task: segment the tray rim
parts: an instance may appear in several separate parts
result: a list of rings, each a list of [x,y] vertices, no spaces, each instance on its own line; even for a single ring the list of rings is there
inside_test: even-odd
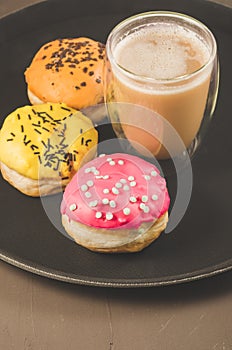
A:
[[[212,277],[222,273],[229,272],[232,268],[232,258],[218,264],[200,269],[193,272],[186,273],[170,277],[163,277],[162,281],[157,278],[141,279],[131,279],[126,282],[121,279],[97,278],[87,276],[82,278],[77,277],[73,274],[68,275],[57,270],[40,265],[38,265],[30,261],[15,257],[8,253],[5,253],[0,250],[0,260],[23,270],[40,276],[59,281],[86,286],[117,288],[140,288],[168,286],[197,281],[206,278]],[[39,2],[27,5],[15,10],[13,10],[4,15],[0,16],[0,22],[4,20],[10,20],[16,16],[30,9],[35,9],[38,7],[44,6],[53,0],[40,0]],[[209,6],[213,6],[222,10],[226,9],[232,16],[232,5],[222,4],[209,0],[193,0],[199,4],[203,2]]]

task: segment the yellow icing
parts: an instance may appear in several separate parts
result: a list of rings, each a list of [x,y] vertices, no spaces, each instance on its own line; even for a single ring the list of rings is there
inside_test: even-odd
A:
[[[7,165],[9,168],[14,170],[26,177],[37,180],[39,177],[46,178],[64,177],[72,175],[78,169],[83,158],[92,148],[97,145],[98,135],[90,119],[86,117],[80,112],[68,107],[64,104],[52,103],[38,105],[21,107],[12,112],[4,121],[0,134],[0,161]]]

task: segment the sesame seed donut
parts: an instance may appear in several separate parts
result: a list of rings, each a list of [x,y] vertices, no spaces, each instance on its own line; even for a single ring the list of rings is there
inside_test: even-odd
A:
[[[18,108],[7,117],[4,122],[0,134],[0,160],[1,172],[4,178],[17,189],[25,194],[32,196],[42,196],[62,191],[62,187],[66,186],[67,184],[83,162],[92,159],[96,152],[95,149],[98,139],[98,134],[91,121],[80,112],[70,108],[66,104],[50,103],[33,106],[26,106]]]
[[[83,166],[76,174],[66,188],[63,197],[61,207],[62,223],[67,233],[79,244],[93,251],[114,253],[112,252],[133,252],[140,251],[154,241],[166,227],[168,220],[168,211],[170,200],[167,189],[165,180],[160,174],[158,169],[153,165],[135,156],[125,154],[117,153],[109,155],[101,155]]]
[[[42,46],[34,57],[30,65],[25,72],[25,77],[28,87],[28,96],[31,103],[35,104],[47,102],[61,102],[65,103],[70,107],[77,109],[81,109],[103,102],[103,85],[102,80],[105,52],[105,46],[99,42],[83,37],[78,38],[66,39],[57,39]]]

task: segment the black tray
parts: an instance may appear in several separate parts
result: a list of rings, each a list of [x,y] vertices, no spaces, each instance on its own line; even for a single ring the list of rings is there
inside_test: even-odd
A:
[[[230,105],[231,99],[232,25],[232,10],[206,1],[166,0],[135,0],[131,1],[119,0],[115,1],[107,0],[61,1],[47,1],[20,11],[0,20],[0,80],[0,112],[1,120],[17,107],[28,103],[23,72],[40,46],[47,41],[60,37],[88,36],[103,42],[114,25],[123,19],[133,14],[151,10],[171,10],[188,14],[197,18],[211,28],[218,40],[221,68],[221,80],[219,100],[215,116],[206,138],[192,164],[194,177],[193,192],[190,204],[182,221],[172,233],[163,235],[152,245],[140,253],[121,255],[106,255],[89,252],[65,237],[51,224],[42,207],[40,199],[26,197],[0,178],[1,213],[0,254],[1,259],[26,270],[51,278],[69,282],[96,286],[131,287],[157,286],[184,282],[214,275],[232,268],[232,232],[230,227],[232,214],[232,187],[230,183],[232,176],[232,122]]]

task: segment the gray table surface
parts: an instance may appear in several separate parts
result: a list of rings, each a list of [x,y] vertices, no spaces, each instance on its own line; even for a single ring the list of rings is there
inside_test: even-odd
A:
[[[232,350],[232,271],[209,279],[187,284],[161,288],[122,290],[93,288],[67,284],[51,280],[34,275],[0,261],[0,350],[143,350]],[[0,0],[0,17],[39,0]],[[216,1],[232,8],[232,0]]]

